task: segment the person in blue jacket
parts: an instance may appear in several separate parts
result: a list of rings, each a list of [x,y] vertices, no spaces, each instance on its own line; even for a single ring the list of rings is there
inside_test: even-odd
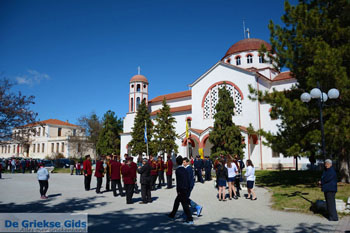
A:
[[[336,172],[332,166],[332,162],[330,159],[326,159],[328,160],[325,160],[325,169],[322,175],[321,180],[321,184],[322,190],[324,193],[325,198],[327,206],[328,214],[329,214],[328,219],[330,221],[338,221],[338,217],[336,209],[335,196],[335,195],[337,191],[337,176]]]

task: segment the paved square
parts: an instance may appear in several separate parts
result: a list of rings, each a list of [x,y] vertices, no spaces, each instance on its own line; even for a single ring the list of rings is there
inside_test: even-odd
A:
[[[179,218],[174,221],[169,220],[165,215],[171,211],[176,194],[176,189],[163,189],[152,192],[153,203],[142,205],[137,203],[141,201],[140,194],[134,194],[134,204],[128,206],[124,197],[113,197],[112,191],[97,195],[94,190],[84,191],[83,176],[64,174],[50,174],[48,194],[49,199],[45,200],[40,199],[38,182],[35,174],[3,174],[4,179],[0,180],[0,213],[12,212],[23,213],[21,212],[60,213],[83,212],[89,214],[89,232],[94,233],[123,232],[188,232],[192,231],[201,232],[330,232],[350,230],[344,228],[350,218],[344,218],[338,222],[330,222],[326,219],[318,216],[287,212],[275,211],[269,208],[270,193],[261,187],[256,189],[258,201],[251,201],[244,198],[223,202],[219,202],[216,197],[217,192],[212,181],[201,184],[197,182],[191,196],[194,201],[204,206],[201,217],[194,216],[194,225],[190,226],[184,225]],[[96,180],[93,176],[91,188],[96,188]],[[182,208],[180,204],[178,215],[182,214]]]

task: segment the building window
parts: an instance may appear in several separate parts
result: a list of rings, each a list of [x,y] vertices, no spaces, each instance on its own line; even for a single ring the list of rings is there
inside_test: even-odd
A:
[[[136,87],[137,90],[135,91],[140,92],[141,86],[140,84],[137,84],[137,89]]]
[[[73,129],[73,136],[76,136],[76,129]]]
[[[79,142],[78,146],[78,150],[77,148],[78,152],[81,152],[81,144]]]
[[[43,127],[42,137],[43,136],[45,136],[45,127]]]
[[[51,143],[51,152],[54,152],[54,143]]]
[[[37,144],[33,144],[33,151],[35,154],[36,145]]]
[[[135,111],[134,110],[134,101],[132,97],[131,99],[131,112]]]
[[[59,150],[59,143],[56,143],[56,151],[58,154]]]
[[[236,58],[236,65],[241,65],[241,57],[239,56],[237,57]]]
[[[146,89],[146,85],[144,83],[143,88]]]
[[[134,87],[133,83],[131,86],[132,90]]]
[[[46,144],[42,143],[42,153],[44,153],[45,149],[45,145]]]
[[[58,128],[58,136],[61,136],[62,132],[62,128]]]
[[[242,102],[242,97],[239,90],[232,85],[227,83],[226,84],[222,83],[215,86],[211,89],[210,89],[205,97],[203,105],[203,115],[204,119],[212,119],[216,113],[216,111],[215,107],[217,103],[219,98],[218,95],[219,89],[225,87],[226,85],[226,89],[230,92],[230,94],[233,99],[235,106],[234,111],[235,115],[241,115],[243,111]]]
[[[279,158],[280,157],[280,153],[273,151],[272,152],[272,157],[275,158]]]
[[[253,60],[252,55],[248,55],[247,58],[247,62],[248,64],[253,63]]]
[[[229,58],[225,61],[230,64],[231,63],[231,59]]]
[[[140,104],[140,97],[137,97],[136,102],[136,109],[137,111]]]
[[[143,100],[146,104],[146,98],[143,98]]]
[[[40,150],[40,144],[37,144],[37,151],[39,154]]]
[[[16,153],[16,145],[13,145],[13,153]]]
[[[38,128],[37,136],[40,136],[41,134],[41,128]]]
[[[62,141],[61,146],[61,152],[64,153],[64,143]]]
[[[259,63],[264,63],[264,59],[263,56],[259,56]]]

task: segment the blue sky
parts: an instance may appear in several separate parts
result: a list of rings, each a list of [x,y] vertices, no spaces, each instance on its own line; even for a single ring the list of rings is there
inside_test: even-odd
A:
[[[231,45],[244,38],[242,20],[251,31],[251,38],[259,38],[268,41],[270,35],[267,26],[271,18],[275,23],[282,24],[280,19],[284,12],[282,0],[266,1],[257,0],[247,1],[220,0],[180,1],[150,0],[119,1],[61,0],[57,1],[37,0],[33,1],[1,0],[0,5],[0,71],[2,75],[18,83],[14,90],[19,90],[26,95],[34,95],[36,104],[31,108],[38,113],[40,120],[53,118],[76,123],[77,118],[95,111],[100,117],[108,110],[114,111],[118,117],[124,117],[128,109],[128,84],[131,77],[137,73],[137,67],[141,65],[141,73],[147,77],[149,82],[149,99],[164,94],[188,90],[188,85],[196,79],[223,57]]]

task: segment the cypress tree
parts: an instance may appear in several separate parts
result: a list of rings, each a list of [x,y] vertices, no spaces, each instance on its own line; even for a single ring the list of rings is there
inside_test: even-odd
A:
[[[114,112],[110,110],[109,110],[104,114],[102,128],[100,132],[98,137],[97,148],[97,153],[100,155],[109,155],[113,153],[116,154],[120,154],[120,132],[121,134],[123,128],[121,119],[118,119]]]
[[[176,154],[178,151],[178,147],[175,142],[176,138],[178,137],[175,131],[175,127],[174,125],[176,122],[175,118],[171,115],[170,111],[170,107],[166,102],[165,98],[164,98],[162,103],[162,107],[158,113],[156,119],[155,118],[156,123],[154,133],[154,140],[155,148],[159,151],[166,152],[169,156],[173,150]]]
[[[234,107],[235,107],[233,99],[230,95],[229,91],[224,87],[219,89],[219,99],[217,105],[215,106],[216,112],[214,116],[214,129],[210,133],[209,140],[213,145],[211,149],[212,156],[210,157],[215,158],[221,154],[226,155],[230,154],[231,155],[237,154],[238,156],[243,157],[243,151],[244,145],[242,142],[242,136],[239,127],[235,125],[232,119],[234,115]]]

